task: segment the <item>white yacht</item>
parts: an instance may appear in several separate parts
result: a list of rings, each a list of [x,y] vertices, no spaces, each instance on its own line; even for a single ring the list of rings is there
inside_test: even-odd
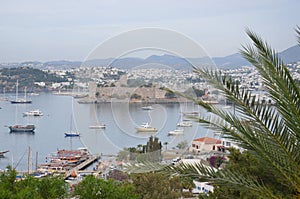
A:
[[[105,129],[106,127],[106,125],[104,124],[97,124],[93,125],[90,125],[89,128],[92,129]]]
[[[26,116],[43,116],[43,113],[39,110],[31,110],[33,111],[24,112],[23,115]]]
[[[143,123],[141,126],[136,128],[137,131],[140,132],[157,132],[158,130],[159,129],[150,126],[149,123]]]
[[[169,130],[168,135],[181,135],[185,132],[184,131],[183,129],[176,129],[172,131],[170,131]]]
[[[180,127],[192,127],[192,122],[184,121],[177,123],[177,126]]]
[[[140,108],[144,109],[142,110],[153,110],[153,107],[151,106],[145,106]]]

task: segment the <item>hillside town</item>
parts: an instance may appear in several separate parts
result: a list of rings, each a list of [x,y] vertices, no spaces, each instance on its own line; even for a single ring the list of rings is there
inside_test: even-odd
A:
[[[71,69],[45,69],[40,73],[49,75],[49,81],[42,81],[26,82],[22,81],[22,76],[17,72],[7,80],[8,68],[0,69],[0,84],[4,94],[5,90],[9,92],[14,92],[14,83],[7,84],[8,80],[12,82],[16,80],[24,83],[21,86],[20,90],[26,88],[31,92],[52,92],[58,95],[68,95],[78,98],[78,104],[96,104],[116,102],[121,102],[155,104],[182,103],[187,99],[174,94],[167,90],[168,89],[186,94],[197,98],[211,104],[225,103],[224,96],[220,96],[217,90],[213,88],[197,75],[191,71],[183,70],[173,70],[169,68],[142,68],[127,70],[104,66],[102,67],[82,67]],[[63,174],[67,182],[73,187],[82,180],[82,175],[91,174],[107,179],[111,175],[113,171],[124,172],[128,166],[137,162],[142,158],[154,158],[144,154],[160,152],[154,159],[164,166],[182,164],[193,165],[201,163],[209,167],[212,166],[215,170],[222,169],[228,160],[229,151],[234,149],[240,152],[244,150],[238,144],[223,137],[217,131],[213,137],[198,137],[194,139],[189,143],[184,140],[174,148],[168,150],[165,142],[165,150],[160,142],[156,151],[149,151],[148,146],[140,148],[130,147],[124,151],[120,151],[116,157],[104,158],[100,156],[94,156],[88,153],[86,149],[72,150],[59,150],[57,155],[51,156],[45,164],[41,164],[37,172],[43,173],[38,176],[46,176],[52,174]],[[269,96],[265,95],[263,82],[258,72],[251,66],[246,66],[236,69],[221,70],[221,73],[231,77],[234,81],[238,82],[239,88],[248,90],[258,94],[260,98],[271,103]],[[193,180],[194,187],[190,191],[186,190],[193,196],[200,194],[206,194],[214,192],[214,188],[209,181],[204,181]],[[293,77],[296,81],[300,81],[300,62],[287,65]],[[84,169],[95,162],[97,162],[92,171],[87,172]],[[187,122],[180,123],[185,128],[187,128],[193,123]],[[19,68],[19,70],[33,70],[27,66]],[[175,130],[169,135],[175,135],[183,133]],[[143,131],[149,128],[145,125]],[[11,70],[18,70],[12,67]],[[149,110],[153,108],[149,105]],[[32,79],[36,79],[33,75]]]

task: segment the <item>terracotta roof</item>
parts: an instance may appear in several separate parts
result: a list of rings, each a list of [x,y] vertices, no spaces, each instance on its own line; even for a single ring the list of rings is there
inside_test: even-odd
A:
[[[221,140],[219,140],[214,138],[206,137],[203,137],[195,139],[192,141],[203,142],[206,144],[221,144]]]

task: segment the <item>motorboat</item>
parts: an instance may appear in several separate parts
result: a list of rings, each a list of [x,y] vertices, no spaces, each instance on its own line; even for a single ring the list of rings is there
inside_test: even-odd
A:
[[[97,124],[93,125],[90,125],[89,128],[92,129],[105,129],[106,127],[106,125],[104,124]]]
[[[195,111],[191,111],[193,112],[182,112],[183,115],[188,116],[195,116],[199,115],[199,112]]]
[[[156,132],[159,130],[157,128],[153,127],[151,127],[149,123],[143,123],[141,126],[136,128],[137,132]]]
[[[181,135],[185,132],[184,131],[183,129],[176,129],[172,131],[170,131],[169,130],[168,135]]]
[[[4,154],[10,151],[7,150],[5,151],[0,151],[0,158],[4,157]]]
[[[43,116],[43,113],[39,110],[31,110],[33,111],[24,112],[23,115],[26,116]]]
[[[192,127],[192,122],[185,121],[181,121],[183,122],[177,123],[178,128],[179,127]]]
[[[140,108],[143,110],[153,110],[153,107],[151,106],[145,106]]]

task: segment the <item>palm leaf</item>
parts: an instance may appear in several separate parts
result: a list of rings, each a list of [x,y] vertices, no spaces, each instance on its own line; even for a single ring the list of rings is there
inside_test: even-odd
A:
[[[213,117],[205,117],[193,118],[208,128],[222,132],[224,136],[236,142],[245,149],[249,151],[260,164],[264,165],[281,178],[285,185],[293,187],[296,193],[300,185],[300,162],[299,158],[300,148],[300,94],[299,89],[285,65],[274,50],[258,36],[249,30],[246,31],[253,42],[253,45],[243,46],[241,53],[248,61],[254,65],[261,75],[264,84],[270,96],[275,103],[275,106],[265,103],[255,103],[256,99],[249,91],[239,88],[237,83],[232,78],[222,74],[221,71],[198,68],[194,68],[195,73],[199,74],[203,78],[210,84],[221,91],[227,99],[234,103],[238,116],[232,113],[223,111],[211,105],[206,104],[202,101],[193,100],[215,116]],[[272,191],[265,187],[258,181],[247,177],[247,181],[238,171],[229,171],[215,172],[209,171],[200,165],[196,165],[194,169],[190,166],[180,165],[169,169],[180,173],[189,171],[190,174],[207,175],[209,179],[224,183],[238,184],[252,189],[256,189],[267,197],[272,197]],[[300,36],[299,26],[297,32]]]

